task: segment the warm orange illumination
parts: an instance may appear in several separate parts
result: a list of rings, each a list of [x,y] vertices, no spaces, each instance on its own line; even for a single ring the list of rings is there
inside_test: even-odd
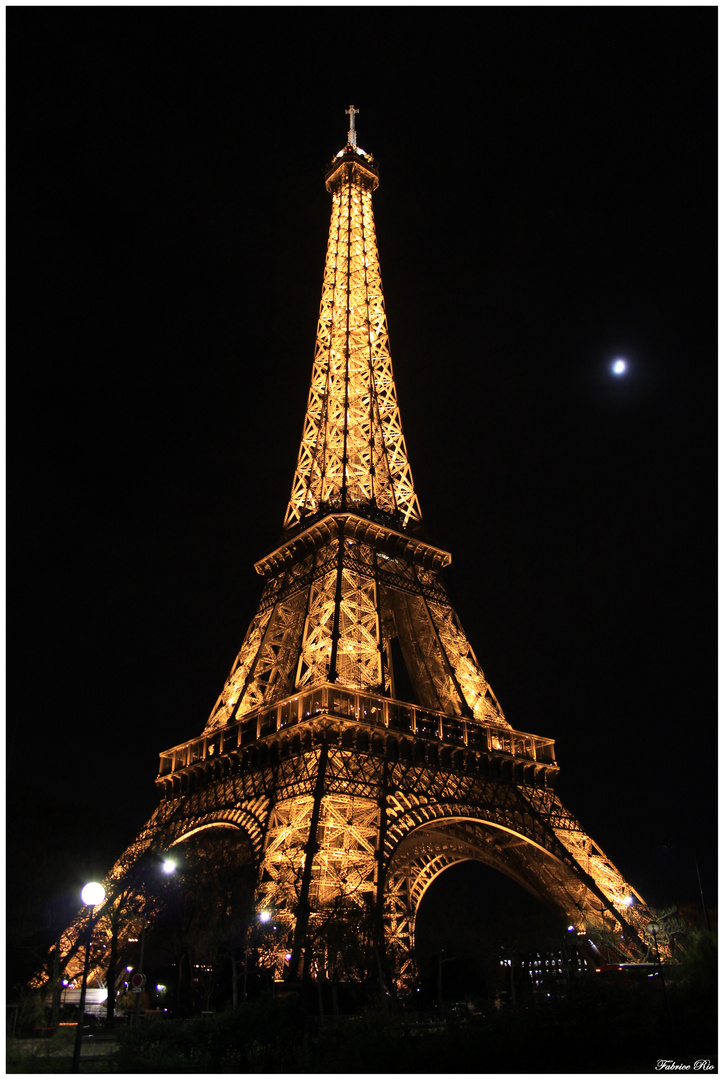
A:
[[[635,951],[649,921],[642,900],[555,794],[556,765],[553,739],[514,729],[504,715],[447,595],[441,575],[451,556],[425,539],[395,393],[372,207],[378,176],[374,159],[356,144],[355,108],[350,105],[348,141],[326,171],[332,209],[311,383],[296,470],[279,545],[254,565],[264,581],[260,603],[203,732],[162,753],[158,782],[162,795],[159,808],[107,877],[108,911],[97,932],[109,936],[112,910],[130,868],[152,850],[160,853],[208,831],[240,834],[239,856],[256,868],[257,946],[277,976],[345,972],[336,923],[362,934],[380,958],[385,951],[397,986],[413,979],[415,921],[424,893],[440,873],[461,860],[475,859],[507,874],[565,914],[569,930],[584,938],[598,930],[621,937],[621,951]],[[69,976],[78,972],[71,950],[85,924],[81,915],[60,940]],[[148,912],[132,909],[125,932],[140,933]]]
[[[413,485],[394,384],[372,208],[372,192],[377,185],[376,174],[365,159],[348,161],[350,154],[327,181],[333,202],[319,316],[312,379],[298,461],[284,527],[290,528],[324,507],[343,509],[369,505],[399,515],[403,525],[420,520],[420,509]]]
[[[212,730],[267,704],[276,697],[329,681],[351,688],[395,693],[388,641],[399,636],[413,682],[425,684],[418,696],[422,704],[458,716],[470,711],[478,721],[508,725],[447,596],[436,568],[410,546],[402,558],[390,559],[393,534],[413,534],[421,519],[400,418],[393,375],[371,197],[378,184],[375,162],[349,138],[345,150],[335,159],[325,181],[333,199],[311,383],[299,454],[284,524],[286,535],[298,542],[277,565],[261,568],[269,575],[258,610],[205,729]],[[344,512],[375,523],[375,536],[356,530],[343,538],[346,523],[319,534],[316,523]]]

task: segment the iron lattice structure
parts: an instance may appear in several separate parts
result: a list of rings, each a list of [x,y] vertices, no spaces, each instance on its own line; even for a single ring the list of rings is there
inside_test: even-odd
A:
[[[279,547],[255,565],[263,581],[260,603],[202,734],[161,754],[159,809],[108,876],[111,894],[145,852],[170,848],[202,830],[232,830],[247,843],[235,846],[256,870],[258,907],[271,906],[282,932],[277,959],[279,976],[333,968],[334,950],[322,932],[329,919],[364,912],[392,983],[403,984],[414,976],[414,919],[425,891],[438,874],[460,860],[477,859],[512,877],[586,933],[611,931],[631,955],[643,944],[646,915],[628,906],[635,891],[556,796],[554,740],[515,730],[508,723],[448,598],[441,574],[451,557],[425,539],[396,398],[373,215],[372,194],[379,184],[377,164],[356,142],[354,110],[350,110],[349,139],[325,174],[332,207],[312,377],[298,460]],[[406,702],[396,691],[395,675],[410,691]],[[66,933],[65,949],[77,938],[77,924]]]

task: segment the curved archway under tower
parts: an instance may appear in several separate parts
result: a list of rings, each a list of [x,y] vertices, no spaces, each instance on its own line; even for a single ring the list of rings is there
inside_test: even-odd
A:
[[[497,996],[509,993],[510,973],[505,964],[524,955],[556,953],[574,946],[564,918],[512,877],[480,860],[465,859],[447,865],[432,880],[422,895],[415,921],[415,960],[419,981],[419,1003],[422,1008],[435,1008],[465,999],[494,1001]]]
[[[144,899],[145,921],[145,949],[144,964],[150,985],[162,984],[167,987],[166,1003],[181,1017],[207,1008],[221,990],[223,1002],[232,997],[240,999],[241,960],[249,928],[253,920],[256,871],[252,839],[246,830],[233,821],[221,819],[196,822],[173,841],[167,851],[177,870],[165,880],[162,892],[149,881]]]
[[[439,877],[457,864],[476,862],[509,879],[557,917],[564,933],[570,923],[579,928],[598,924],[603,930],[614,931],[617,925],[615,917],[603,909],[592,890],[595,883],[588,881],[562,858],[545,849],[532,838],[494,821],[467,816],[434,818],[410,830],[398,844],[388,864],[386,887],[386,911],[387,941],[403,985],[410,985],[415,979],[415,953],[418,915],[423,898]]]

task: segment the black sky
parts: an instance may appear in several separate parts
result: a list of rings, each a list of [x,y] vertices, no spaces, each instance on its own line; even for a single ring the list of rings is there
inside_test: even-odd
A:
[[[7,10],[8,376],[8,852],[10,877],[28,883],[34,860],[60,851],[69,868],[106,870],[154,809],[158,752],[201,732],[257,605],[261,585],[252,562],[276,546],[295,465],[310,376],[330,207],[322,170],[345,140],[347,105],[359,106],[359,141],[382,165],[375,212],[394,368],[412,469],[431,540],[454,554],[446,585],[477,654],[512,726],[556,738],[561,797],[626,876],[654,905],[697,900],[696,857],[709,903],[716,902],[716,8],[238,8],[11,8]],[[630,375],[616,382],[606,367],[618,355],[630,360]]]

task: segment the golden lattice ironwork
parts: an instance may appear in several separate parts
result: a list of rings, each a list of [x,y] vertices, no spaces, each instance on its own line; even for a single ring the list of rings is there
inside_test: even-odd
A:
[[[284,524],[288,530],[324,509],[375,509],[395,515],[403,528],[421,519],[403,434],[394,383],[372,207],[372,193],[379,184],[375,159],[349,142],[328,171],[326,183],[333,202],[319,315],[313,371],[299,456]]]
[[[260,604],[220,696],[207,722],[206,732],[224,726],[289,693],[331,681],[350,688],[390,694],[394,685],[393,642],[398,641],[405,667],[421,704],[457,716],[464,716],[508,726],[501,709],[448,598],[438,570],[450,560],[447,554],[377,522],[373,525],[357,514],[330,514],[305,530],[278,555],[261,561],[256,568],[268,577]]]
[[[514,729],[504,716],[447,595],[441,575],[451,556],[425,540],[400,419],[393,377],[372,207],[378,176],[375,160],[358,146],[352,106],[348,140],[325,174],[332,210],[310,391],[298,459],[279,547],[255,564],[263,583],[261,598],[228,678],[201,734],[162,753],[158,782],[161,798],[157,812],[108,877],[111,907],[131,867],[146,854],[211,834],[236,835],[235,858],[241,852],[256,874],[258,908],[274,911],[274,934],[264,946],[278,978],[351,970],[348,930],[366,938],[354,961],[361,972],[371,955],[393,985],[414,978],[414,925],[421,898],[437,875],[461,859],[476,859],[502,871],[564,914],[581,934],[615,931],[622,950],[633,954],[647,946],[644,902],[554,794],[557,769],[553,739]],[[61,944],[70,971],[80,923],[75,922]]]

